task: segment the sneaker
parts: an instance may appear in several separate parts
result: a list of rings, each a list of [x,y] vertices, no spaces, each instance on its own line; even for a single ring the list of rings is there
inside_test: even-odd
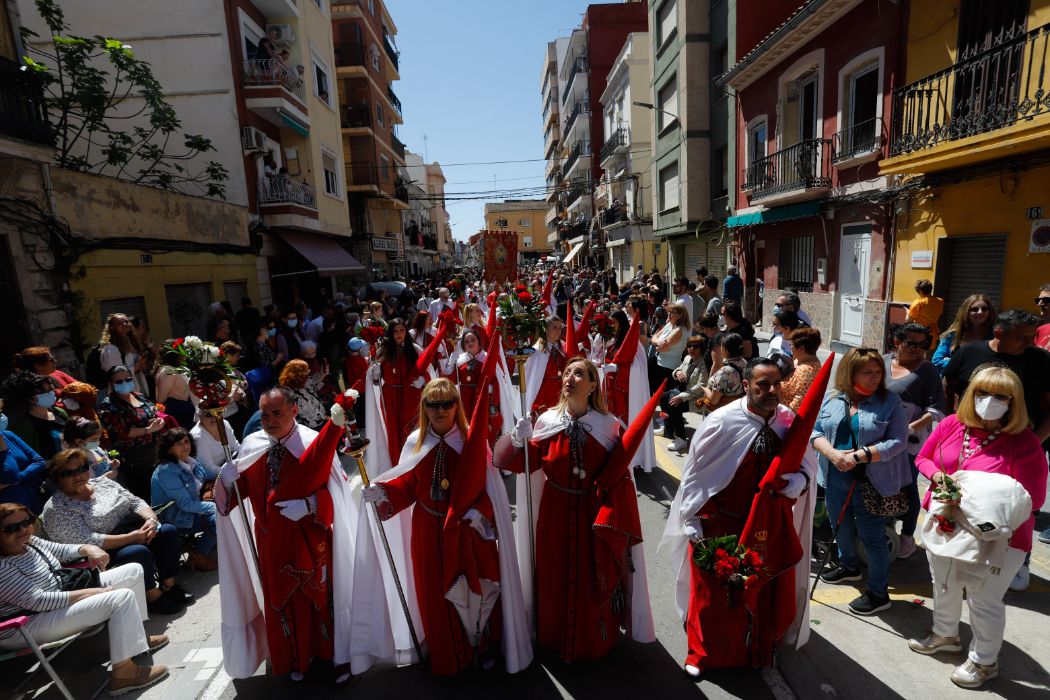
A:
[[[688,664],[684,666],[684,670],[687,675],[692,678],[698,678],[701,674],[700,669],[694,665]]]
[[[688,442],[682,438],[679,437],[674,439],[673,443],[667,448],[671,451],[679,452],[683,452],[687,450],[689,446]]]
[[[998,674],[998,664],[994,663],[990,665],[977,664],[968,658],[963,664],[954,669],[950,677],[951,681],[957,685],[964,688],[977,688],[987,681],[996,678]]]
[[[901,559],[905,559],[914,554],[918,550],[913,536],[901,535],[900,539],[900,543],[897,554],[897,558]]]
[[[891,607],[891,599],[887,596],[879,596],[868,591],[849,603],[849,609],[853,614],[866,616],[887,610]]]
[[[107,686],[109,696],[118,696],[130,692],[147,688],[166,678],[169,672],[167,667],[163,665],[155,665],[153,666],[137,666],[135,675],[119,678],[111,677]]]
[[[148,652],[151,653],[155,652],[169,644],[169,638],[165,635],[149,635],[147,638]]]
[[[192,604],[195,600],[195,596],[191,593],[187,591],[179,584],[175,583],[165,591],[165,594],[173,598],[178,601],[183,601],[187,604]]]
[[[168,615],[172,615],[182,611],[185,607],[185,603],[163,594],[154,600],[147,602],[147,609],[150,614]]]
[[[662,425],[661,427],[657,428],[653,431],[654,436],[661,437],[665,436],[664,435],[665,429]]]
[[[1019,592],[1027,590],[1030,583],[1030,574],[1028,566],[1022,566],[1015,575],[1009,586],[1009,590]]]
[[[943,637],[936,634],[931,630],[927,630],[922,636],[909,640],[908,645],[911,650],[924,655],[930,655],[944,651],[961,651],[961,646],[959,636],[951,637]]]
[[[820,579],[827,583],[837,584],[860,581],[862,579],[861,570],[854,568],[847,568],[840,565],[835,568],[824,572],[820,575]]]
[[[1046,543],[1050,543],[1050,527],[1049,527],[1039,532],[1037,537],[1040,542]]]

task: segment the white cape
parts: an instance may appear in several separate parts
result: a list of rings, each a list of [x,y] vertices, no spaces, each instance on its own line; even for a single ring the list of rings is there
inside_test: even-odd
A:
[[[360,507],[353,590],[351,660],[353,674],[362,673],[376,663],[407,664],[417,661],[404,613],[377,529],[384,526],[408,604],[412,622],[421,645],[425,648],[426,644],[414,587],[414,575],[410,553],[412,505],[380,526],[371,507]],[[501,645],[508,673],[515,673],[527,667],[532,661],[532,650],[521,590],[509,504],[502,480],[489,460],[486,489],[493,505],[499,542],[501,588],[500,601],[503,624]],[[433,433],[425,434],[420,451],[414,451],[420,434],[417,429],[409,438],[401,453],[398,465],[373,481],[380,484],[413,470],[439,442]],[[457,452],[462,450],[464,437],[457,428],[445,436],[449,446]],[[358,476],[352,482],[355,493],[362,487]]]
[[[253,533],[246,533],[237,505],[226,515],[217,518],[221,628],[224,668],[232,678],[245,678],[252,676],[268,656],[263,597],[251,551],[250,539],[254,534],[254,516],[251,501],[243,504]],[[350,594],[353,574],[354,542],[357,509],[350,497],[349,485],[338,459],[333,459],[331,476],[328,485],[334,508],[332,582],[334,641],[334,663],[338,665],[349,661],[349,644]],[[262,456],[274,442],[264,432],[260,431],[245,437],[236,463],[239,472],[244,472]],[[318,433],[302,425],[297,425],[296,433],[285,442],[285,446],[292,455],[299,458]]]
[[[675,602],[680,618],[685,621],[691,592],[690,569],[686,562],[689,540],[682,530],[686,521],[695,516],[708,500],[729,485],[740,464],[764,423],[763,419],[747,409],[745,396],[709,414],[693,436],[680,485],[670,509],[661,546],[671,545],[670,559],[672,570],[676,576]],[[796,619],[785,635],[785,641],[800,648],[809,638],[809,594],[812,533],[812,516],[815,504],[817,461],[811,448],[807,448],[803,460],[802,469],[809,476],[811,488],[793,506],[794,525],[804,553],[795,570],[796,598]],[[794,417],[794,412],[779,404],[776,416],[771,425],[775,432],[783,438]]]
[[[628,413],[629,418],[636,416],[641,413],[645,405],[650,399],[647,362],[644,348],[639,340],[639,347],[629,368]],[[642,442],[631,464],[632,468],[639,466],[648,474],[657,466],[653,432],[649,430],[644,433]],[[604,383],[605,372],[601,372]],[[624,371],[621,367],[616,371]]]

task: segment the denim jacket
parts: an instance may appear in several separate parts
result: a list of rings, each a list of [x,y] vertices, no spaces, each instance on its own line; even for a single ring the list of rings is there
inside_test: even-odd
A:
[[[867,446],[879,455],[879,461],[866,465],[866,472],[874,487],[884,496],[894,495],[911,482],[912,475],[906,452],[908,429],[907,413],[900,398],[889,392],[881,396],[877,393],[859,404],[859,421],[858,447]],[[834,393],[826,398],[821,408],[810,441],[823,437],[834,445],[838,428],[849,411],[849,400],[844,394]],[[829,463],[826,457],[818,454],[819,469],[818,482],[821,486],[826,486]]]
[[[178,462],[166,462],[159,465],[153,473],[151,481],[151,496],[152,506],[156,508],[169,501],[175,500],[174,505],[161,512],[158,516],[162,522],[174,524],[178,529],[193,529],[196,515],[203,515],[215,509],[214,503],[201,500],[194,478]],[[209,480],[208,474],[203,466],[194,459],[193,464],[194,475],[203,483]]]

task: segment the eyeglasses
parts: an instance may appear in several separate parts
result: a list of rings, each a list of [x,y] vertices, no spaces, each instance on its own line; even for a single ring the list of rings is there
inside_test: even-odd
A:
[[[451,410],[457,403],[455,399],[449,399],[451,400],[439,401],[424,401],[423,404],[425,408],[433,410]]]
[[[89,466],[87,464],[83,464],[78,467],[61,471],[56,474],[59,478],[66,478],[85,473],[89,470]]]
[[[902,341],[900,345],[915,349],[928,347],[929,343],[925,341]]]
[[[1036,304],[1041,305],[1050,304],[1050,297],[1038,297],[1034,299]]]
[[[688,344],[686,349],[698,349],[698,350],[702,349],[702,345],[696,344]]]
[[[27,517],[25,520],[0,527],[0,531],[8,535],[12,535],[17,533],[24,529],[31,528],[34,524],[35,520],[31,517]]]
[[[973,314],[980,313],[986,313],[990,312],[990,307],[982,306],[980,307],[973,307],[969,309],[969,313]]]

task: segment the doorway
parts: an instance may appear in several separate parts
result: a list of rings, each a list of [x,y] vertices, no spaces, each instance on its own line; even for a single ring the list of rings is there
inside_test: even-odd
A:
[[[863,343],[864,322],[864,310],[868,292],[869,267],[871,252],[871,234],[872,228],[870,223],[846,224],[841,229],[840,253],[838,275],[838,339],[842,342],[856,347]]]

